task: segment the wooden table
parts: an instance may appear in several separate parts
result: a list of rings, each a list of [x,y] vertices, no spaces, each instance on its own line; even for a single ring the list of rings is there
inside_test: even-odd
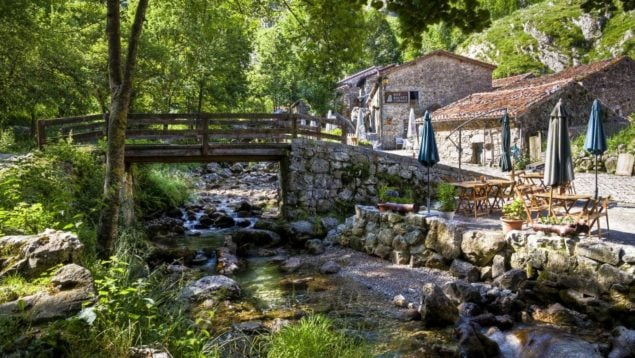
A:
[[[577,202],[581,202],[584,204],[583,211],[587,208],[592,198],[592,195],[580,194],[563,194],[555,193],[551,194],[547,192],[548,193],[537,193],[532,195],[537,197],[542,198],[548,201],[551,197],[552,203],[552,207],[556,206],[564,209],[566,215],[569,215],[571,210]],[[553,209],[551,214],[553,215]]]
[[[502,209],[502,205],[507,201],[512,199],[514,195],[515,180],[497,179],[490,179],[485,181],[489,186],[488,195],[492,200],[489,205],[490,211],[496,209]]]
[[[457,211],[463,210],[464,213],[473,212],[474,216],[489,214],[489,200],[488,196],[489,186],[486,182],[476,181],[466,181],[464,182],[451,183],[457,188],[457,193],[459,200]]]
[[[544,184],[544,173],[540,172],[525,172],[523,176],[529,182],[525,184],[535,185],[539,186],[543,188],[546,188]]]

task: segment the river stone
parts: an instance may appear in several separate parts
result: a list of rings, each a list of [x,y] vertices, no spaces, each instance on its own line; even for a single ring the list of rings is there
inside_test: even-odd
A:
[[[232,217],[225,215],[219,215],[214,221],[214,226],[221,228],[227,228],[232,227],[235,225],[235,221]]]
[[[244,169],[243,165],[240,163],[236,163],[232,165],[230,169],[231,172],[236,174],[238,173],[242,173]]]
[[[562,326],[583,327],[588,325],[586,315],[580,313],[562,306],[560,303],[555,303],[544,309],[534,306],[531,307],[532,311],[531,315],[534,320],[554,325]]]
[[[253,244],[257,246],[273,246],[278,245],[281,241],[280,235],[275,232],[269,230],[257,229],[242,229],[232,234],[232,239],[239,247],[248,244]]]
[[[241,294],[241,290],[237,282],[230,278],[222,275],[215,275],[213,276],[206,276],[188,285],[183,291],[181,297],[196,302],[202,301],[208,299],[227,299],[238,298]]]
[[[572,335],[560,330],[549,327],[531,327],[533,328],[519,329],[513,333],[520,343],[519,352],[519,358],[549,357],[568,357],[591,358],[598,358],[602,357],[596,346]]]
[[[629,287],[633,283],[634,279],[634,275],[628,273],[608,264],[602,264],[597,273],[597,280],[600,287],[606,291],[609,291],[613,285],[620,285],[625,287]]]
[[[239,259],[232,250],[228,247],[220,247],[217,251],[217,263],[216,268],[217,272],[223,275],[232,275],[241,269],[241,265]]]
[[[215,222],[211,218],[206,215],[202,215],[199,220],[199,224],[204,227],[209,227]]]
[[[435,326],[440,327],[453,324],[457,321],[459,316],[457,307],[454,304],[443,292],[436,284],[431,283],[427,283],[423,285],[421,293],[421,298],[419,310],[422,320],[426,326],[430,327]]]
[[[422,231],[418,229],[415,229],[408,232],[404,235],[404,238],[406,242],[409,246],[412,246],[417,245],[423,243],[425,239],[425,235]]]
[[[442,290],[448,297],[452,299],[458,304],[465,302],[482,303],[482,297],[479,289],[472,285],[463,281],[452,281],[454,282],[449,282],[443,285]]]
[[[254,320],[250,321],[235,323],[233,325],[234,330],[250,335],[260,334],[268,330],[266,328],[261,320]]]
[[[23,297],[17,300],[5,303],[0,305],[0,315],[6,315],[26,317],[30,322],[37,323],[66,318],[78,313],[83,308],[85,304],[93,302],[95,296],[92,277],[90,271],[76,264],[70,264],[62,267],[57,271],[51,279],[53,288],[46,291],[37,292],[35,295]]]
[[[335,274],[339,272],[341,268],[335,261],[330,260],[326,262],[320,267],[320,273],[329,275],[331,274]]]
[[[619,326],[614,329],[612,333],[613,337],[612,344],[612,349],[607,358],[622,358],[635,357],[635,330],[631,330],[626,328],[622,326]]]
[[[131,347],[128,354],[128,358],[172,358],[171,354],[162,348],[147,346],[140,346],[136,347]]]
[[[446,221],[439,218],[427,218],[430,227],[425,242],[426,247],[439,253],[446,259],[451,260],[460,256],[461,252],[461,242],[462,236],[459,229]]]
[[[505,248],[505,237],[501,232],[495,231],[488,231],[472,230],[464,233],[461,242],[461,249],[468,261],[478,266],[485,266],[490,264],[495,255]]]
[[[36,277],[45,272],[56,265],[66,263],[79,262],[83,251],[83,246],[75,234],[47,229],[42,233],[34,235],[18,236],[7,236],[0,238],[0,278],[10,273],[18,273],[27,277]]]
[[[283,272],[288,273],[292,273],[298,271],[302,265],[302,263],[300,259],[296,257],[286,259],[284,262],[281,263],[280,268]]]
[[[500,350],[498,344],[481,333],[478,328],[479,328],[468,322],[462,322],[455,330],[458,340],[458,350],[456,356],[459,357],[498,357],[500,354]]]
[[[579,255],[601,262],[610,264],[616,266],[620,261],[621,246],[616,244],[606,242],[595,239],[590,239],[588,240],[584,240],[578,243],[575,248],[575,255]]]
[[[324,247],[321,239],[312,239],[307,241],[306,240],[305,247],[309,253],[314,255],[318,255],[324,253]]]
[[[502,275],[495,279],[494,284],[499,287],[504,289],[508,289],[516,292],[527,279],[527,275],[525,270],[517,269],[513,269],[506,272]]]
[[[312,237],[314,237],[318,234],[315,232],[313,223],[305,220],[301,220],[299,221],[295,221],[290,223],[288,227],[289,229],[289,233],[295,241],[305,241]]]
[[[504,256],[500,255],[495,255],[493,259],[492,268],[492,278],[494,279],[502,275],[506,271],[505,258]]]
[[[327,232],[333,229],[337,228],[337,227],[339,223],[338,219],[333,217],[324,217],[320,219],[320,223],[323,229]]]
[[[480,278],[481,274],[480,269],[468,262],[458,259],[454,259],[451,265],[449,270],[451,274],[458,278],[467,280],[469,282],[477,282]]]

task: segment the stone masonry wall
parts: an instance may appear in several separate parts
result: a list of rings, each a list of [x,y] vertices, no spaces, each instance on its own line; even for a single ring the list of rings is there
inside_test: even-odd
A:
[[[380,213],[375,207],[357,206],[355,215],[337,229],[337,233],[328,233],[340,244],[396,263],[418,267],[423,266],[448,270],[454,275],[470,282],[485,281],[497,282],[506,277],[520,277],[523,272],[532,280],[518,285],[518,289],[531,287],[534,293],[558,299],[600,317],[611,313],[635,315],[635,247],[613,243],[592,238],[568,238],[516,231],[504,236],[501,231],[475,230],[458,226],[441,218],[428,218],[415,214],[402,215],[394,213]]]
[[[414,105],[417,116],[421,116],[426,109],[434,109],[439,108],[475,92],[491,91],[491,69],[453,58],[444,56],[434,56],[412,65],[403,65],[390,71],[383,80],[384,92],[419,91],[419,99]],[[382,149],[395,149],[395,137],[403,135],[405,125],[408,119],[411,103],[383,103],[382,97]]]
[[[383,185],[412,189],[415,204],[422,204],[427,196],[427,170],[416,159],[373,150],[368,148],[348,146],[332,142],[322,142],[300,139],[294,140],[289,156],[281,164],[283,212],[286,217],[292,219],[309,215],[332,213],[336,212],[347,215],[351,213],[355,204],[376,204],[378,200],[378,189]],[[433,184],[441,181],[455,181],[459,179],[456,169],[438,163],[430,171],[430,179]],[[463,178],[469,177],[478,178],[481,174],[462,170]]]

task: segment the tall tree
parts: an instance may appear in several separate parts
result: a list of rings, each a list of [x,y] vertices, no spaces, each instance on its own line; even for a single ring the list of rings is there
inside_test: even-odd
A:
[[[108,45],[108,58],[110,93],[111,99],[108,123],[108,140],[106,173],[104,185],[104,207],[101,212],[98,239],[99,253],[102,258],[110,257],[117,236],[120,206],[120,195],[123,185],[125,173],[124,153],[125,143],[125,136],[137,54],[139,45],[139,41],[148,4],[148,0],[139,0],[129,38],[125,62],[122,67],[120,0],[107,0],[107,20],[106,29]]]

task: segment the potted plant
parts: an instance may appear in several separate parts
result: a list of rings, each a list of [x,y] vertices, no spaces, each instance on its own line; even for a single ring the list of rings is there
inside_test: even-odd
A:
[[[522,199],[515,198],[511,203],[503,205],[502,211],[503,215],[501,218],[503,233],[506,233],[512,230],[518,230],[522,229],[522,225],[527,218],[527,214]]]
[[[437,185],[437,192],[436,196],[439,204],[438,209],[443,217],[449,220],[453,219],[456,206],[455,197],[455,188],[452,184],[443,182]]]

